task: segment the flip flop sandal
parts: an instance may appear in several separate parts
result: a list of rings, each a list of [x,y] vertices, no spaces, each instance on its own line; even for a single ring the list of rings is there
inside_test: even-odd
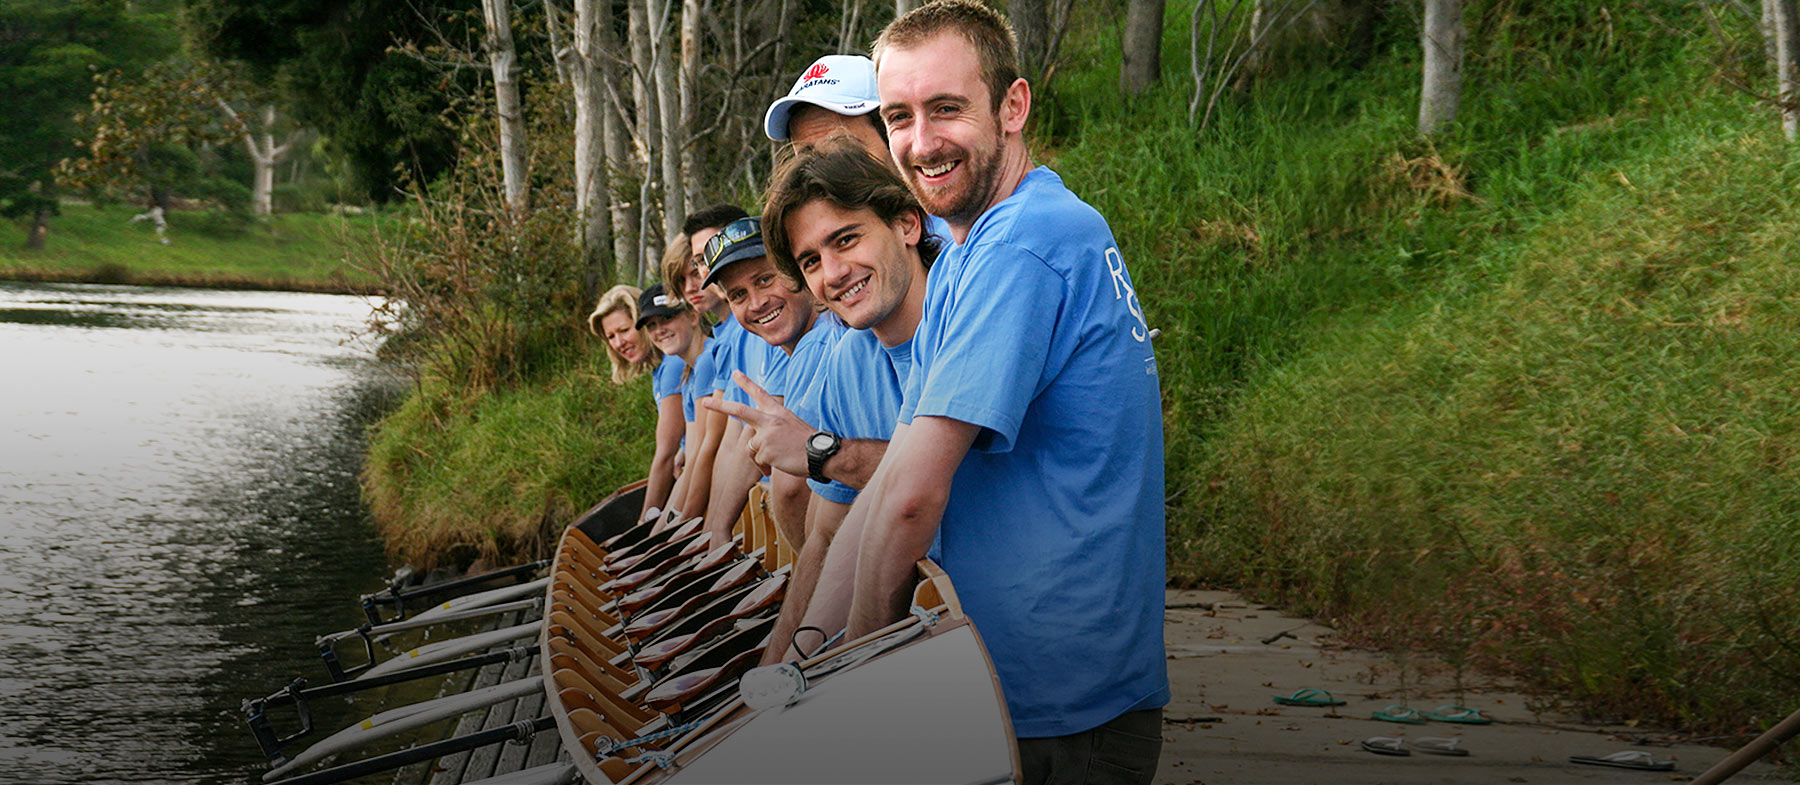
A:
[[[1281,705],[1310,707],[1319,706],[1338,706],[1345,705],[1346,701],[1335,699],[1328,691],[1311,688],[1305,688],[1295,691],[1292,695],[1272,697],[1273,702]]]
[[[1391,705],[1380,711],[1371,713],[1372,718],[1384,721],[1409,724],[1424,724],[1425,721],[1417,710],[1403,705]]]
[[[1569,758],[1571,763],[1612,767],[1648,771],[1670,771],[1675,768],[1672,760],[1656,761],[1650,753],[1642,750],[1625,750],[1602,756],[1575,755]]]
[[[1410,756],[1411,752],[1403,746],[1404,738],[1384,737],[1377,736],[1366,739],[1360,742],[1361,747],[1368,752],[1382,755],[1397,756]]]
[[[1425,718],[1434,721],[1483,725],[1491,724],[1492,720],[1482,716],[1478,710],[1466,707],[1454,705],[1441,705],[1434,711],[1423,713]]]
[[[1410,742],[1413,748],[1425,753],[1438,755],[1455,756],[1469,756],[1469,751],[1458,746],[1459,739],[1447,737],[1419,737]]]

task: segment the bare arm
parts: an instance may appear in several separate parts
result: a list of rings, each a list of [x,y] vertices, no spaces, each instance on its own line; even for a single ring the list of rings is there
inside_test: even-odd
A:
[[[745,445],[747,434],[739,421],[731,420],[727,425],[715,463],[714,476],[707,506],[704,528],[713,538],[714,544],[729,541],[731,530],[745,506],[750,488],[758,481],[761,472],[749,455]]]
[[[890,471],[889,462],[885,461],[875,471],[868,484],[845,515],[825,557],[816,588],[812,591],[801,624],[834,633],[847,627],[857,574],[860,548],[870,509],[879,502],[879,491]],[[903,442],[911,426],[897,423],[889,443],[891,449]]]
[[[699,442],[699,449],[690,461],[687,474],[691,475],[687,490],[686,502],[681,508],[684,515],[691,517],[704,515],[708,504],[718,452],[721,445],[728,418],[704,406],[697,408],[696,421],[703,435]]]
[[[830,547],[851,506],[815,497],[809,506],[806,541],[796,560],[790,584],[768,647],[761,664],[765,665],[799,658],[798,652],[792,651],[789,645],[796,630],[800,628],[816,589]]]
[[[679,394],[662,397],[658,403],[658,417],[655,433],[655,445],[654,456],[649,468],[645,499],[638,519],[643,521],[644,513],[652,507],[660,508],[667,505],[674,482],[675,456],[679,450],[686,423]]]
[[[782,535],[795,550],[802,549],[808,535],[807,520],[809,504],[813,499],[813,494],[808,486],[804,475],[797,476],[778,469],[772,469],[770,477],[771,491],[770,507]]]
[[[826,477],[859,490],[866,489],[889,446],[889,441],[872,439],[852,439],[843,441],[839,451],[824,463],[823,472]]]
[[[924,416],[913,419],[905,439],[898,442],[883,464],[876,498],[872,500],[858,553],[854,596],[850,612],[849,637],[855,638],[878,629],[905,615],[910,595],[912,565],[926,553],[934,537],[947,502],[952,479],[979,430],[975,425],[942,417]]]

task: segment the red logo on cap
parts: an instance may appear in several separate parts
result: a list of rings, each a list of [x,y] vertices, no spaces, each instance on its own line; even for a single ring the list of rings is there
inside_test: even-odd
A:
[[[803,80],[811,80],[820,78],[824,76],[828,73],[828,68],[823,64],[816,63],[810,67],[808,71],[802,77]]]

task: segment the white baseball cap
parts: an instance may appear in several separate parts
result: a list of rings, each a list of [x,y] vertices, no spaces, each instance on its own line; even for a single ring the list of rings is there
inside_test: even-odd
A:
[[[875,110],[879,105],[873,61],[861,55],[828,55],[818,59],[804,71],[786,96],[771,104],[765,116],[765,134],[773,141],[785,141],[789,138],[788,123],[792,111],[801,103],[818,106],[845,116],[859,116]]]

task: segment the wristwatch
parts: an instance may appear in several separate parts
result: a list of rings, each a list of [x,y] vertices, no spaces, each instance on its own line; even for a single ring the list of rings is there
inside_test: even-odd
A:
[[[806,450],[809,478],[822,483],[830,481],[824,475],[824,464],[841,449],[842,441],[838,435],[829,432],[821,431],[810,436],[806,443]]]

